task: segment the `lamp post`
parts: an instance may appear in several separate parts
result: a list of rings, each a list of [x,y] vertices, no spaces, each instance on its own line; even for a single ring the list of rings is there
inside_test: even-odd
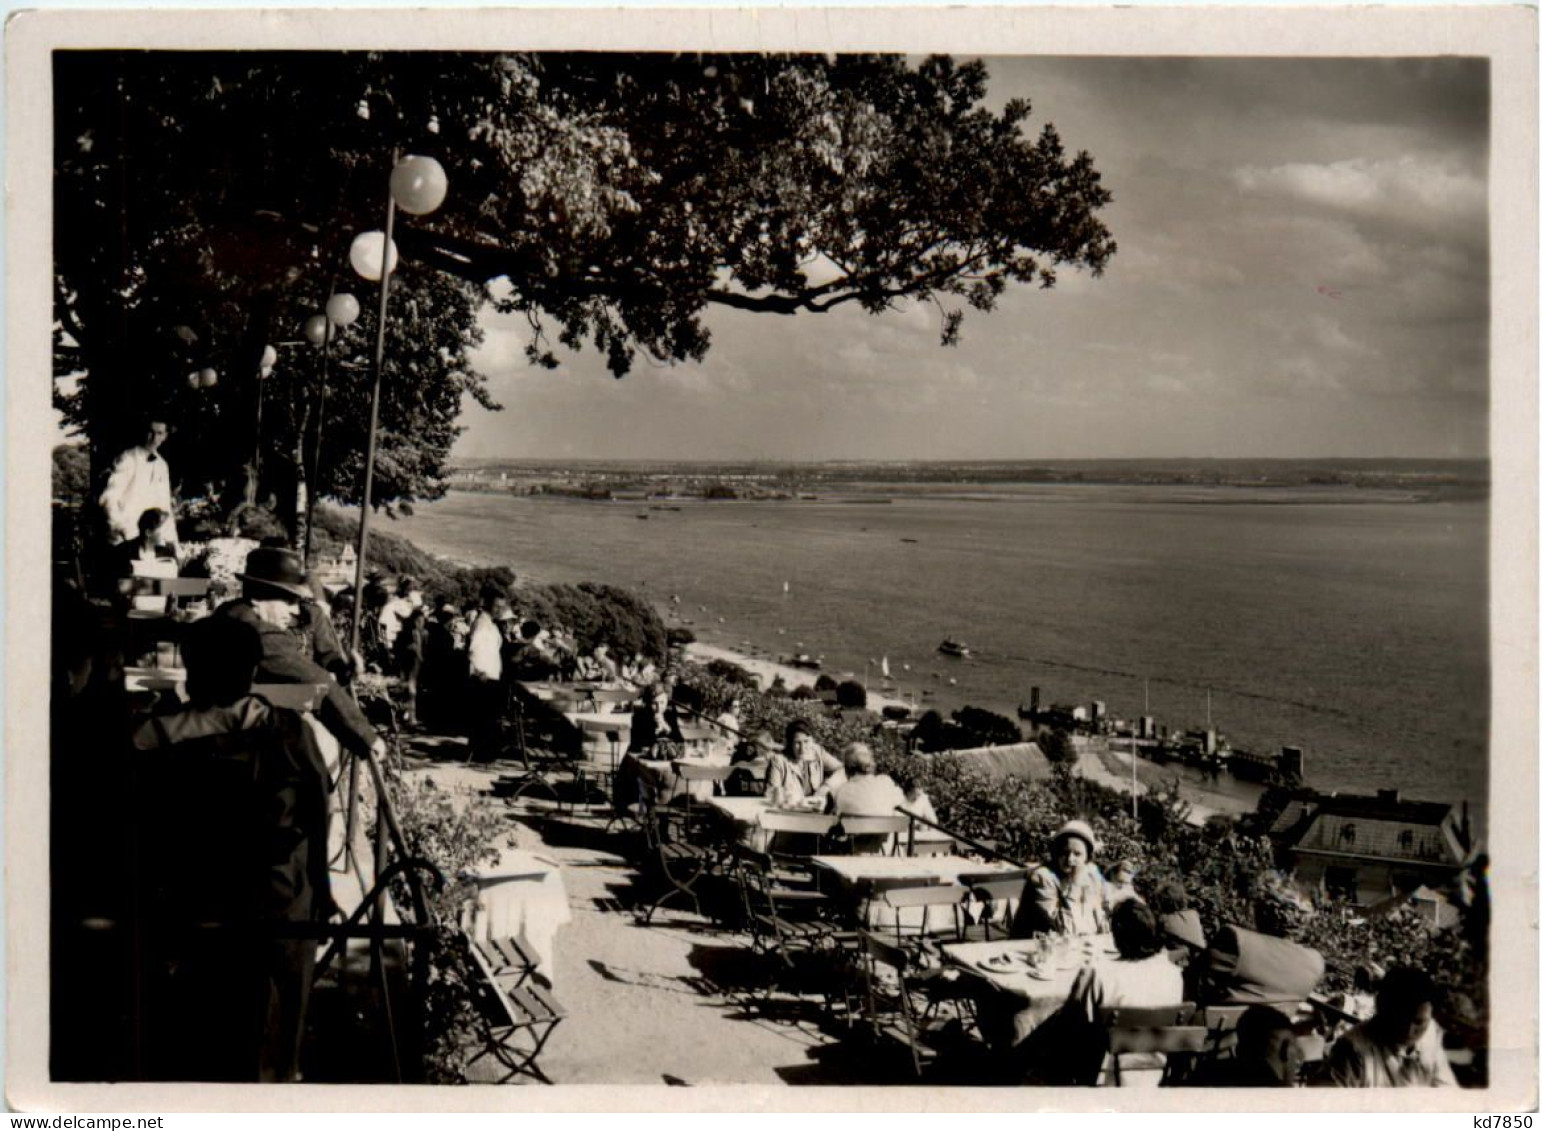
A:
[[[432,157],[410,155],[400,159],[393,153],[384,233],[364,233],[355,239],[350,252],[350,261],[360,276],[381,282],[372,392],[354,586],[354,607],[350,635],[350,654],[358,653],[363,613],[363,590],[367,561],[368,537],[376,453],[390,281],[397,264],[396,249],[392,240],[397,206],[412,215],[425,215],[437,209],[446,196],[447,182],[442,166]]]
[[[328,298],[324,314],[315,315],[308,319],[305,328],[306,337],[321,349],[320,386],[310,465],[306,475],[307,487],[304,508],[303,560],[306,568],[310,567],[315,502],[320,492],[321,451],[328,386],[328,369],[331,343],[334,337],[334,329],[343,330],[359,318],[360,309],[357,300],[349,293],[334,293]]]

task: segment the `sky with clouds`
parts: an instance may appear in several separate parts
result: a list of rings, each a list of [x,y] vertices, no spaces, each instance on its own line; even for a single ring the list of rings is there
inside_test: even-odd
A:
[[[594,351],[570,354],[550,373],[525,363],[523,319],[485,316],[486,342],[476,358],[504,412],[468,408],[456,456],[532,458],[877,459],[1338,456],[1484,457],[1488,454],[1489,360],[1488,154],[1489,72],[1484,59],[1201,59],[1022,57],[989,60],[992,103],[1023,96],[1034,105],[1029,130],[1052,121],[1069,150],[1090,150],[1115,200],[1103,214],[1120,247],[1102,279],[1064,271],[1055,290],[1010,289],[993,314],[968,313],[960,347],[943,348],[936,309],[919,306],[875,318],[850,308],[788,317],[712,309],[713,347],[702,364],[639,365],[617,382]]]

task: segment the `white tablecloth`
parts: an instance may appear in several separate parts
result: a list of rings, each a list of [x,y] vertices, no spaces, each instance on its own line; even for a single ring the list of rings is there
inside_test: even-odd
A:
[[[1010,1025],[1010,1039],[1003,1032],[997,1039],[1007,1039],[1018,1045],[1063,1006],[1080,971],[1096,957],[1115,952],[1110,935],[1049,939],[1050,951],[1032,973],[1029,966],[1019,961],[1005,968],[991,966],[989,961],[1006,955],[1016,958],[1034,954],[1037,945],[1034,940],[1010,939],[989,942],[949,944],[941,947],[946,960],[1002,996],[1002,1000],[1017,1000],[1017,1005],[1011,1011],[998,1006],[993,1011],[1000,1026]],[[991,1020],[982,1014],[982,1024]]]
[[[557,930],[571,919],[571,912],[560,869],[557,864],[528,850],[505,848],[498,862],[473,871],[478,890],[470,928],[472,935],[479,939],[515,937],[523,930],[526,939],[540,956],[539,971],[550,978]]]
[[[960,875],[1018,871],[1015,866],[1001,862],[984,862],[950,854],[944,855],[905,857],[883,856],[814,856],[811,861],[817,866],[835,875],[848,885],[854,885],[866,880],[900,878],[924,882],[929,879],[946,884],[958,884]]]

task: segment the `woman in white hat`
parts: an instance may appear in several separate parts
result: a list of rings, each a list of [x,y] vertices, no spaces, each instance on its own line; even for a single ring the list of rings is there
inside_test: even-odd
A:
[[[1039,866],[1028,878],[1012,929],[1013,938],[1024,938],[1042,934],[1089,935],[1104,933],[1108,930],[1104,880],[1092,859],[1097,849],[1096,839],[1089,824],[1081,820],[1070,820],[1057,831],[1050,844],[1050,863]]]

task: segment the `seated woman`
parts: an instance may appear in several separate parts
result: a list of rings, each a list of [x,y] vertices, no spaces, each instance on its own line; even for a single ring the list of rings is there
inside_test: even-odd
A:
[[[803,719],[795,719],[786,729],[783,751],[770,757],[766,774],[767,796],[775,804],[796,804],[815,799],[828,803],[832,792],[846,781],[846,772],[841,762],[822,748],[814,738],[810,724]]]
[[[1099,958],[1078,973],[1063,1007],[1024,1044],[1021,1055],[1034,1082],[1065,1084],[1095,1084],[1102,1064],[1105,1042],[1099,1020],[1100,1011],[1116,1007],[1153,1008],[1178,1005],[1184,1002],[1182,972],[1166,957],[1163,932],[1150,908],[1138,900],[1125,900],[1115,907],[1109,919],[1118,958]]]
[[[1012,928],[1012,938],[1027,938],[1042,934],[1087,935],[1103,933],[1108,927],[1104,881],[1092,859],[1098,847],[1091,826],[1080,820],[1071,820],[1056,832],[1050,843],[1050,863],[1039,867],[1028,878]]]
[[[632,711],[628,752],[638,757],[656,757],[658,743],[662,740],[669,740],[674,732],[673,723],[669,716],[669,705],[668,692],[663,684],[655,683],[646,688]]]
[[[844,752],[844,766],[848,779],[833,792],[833,806],[836,813],[843,816],[862,817],[887,817],[896,815],[896,811],[905,801],[905,795],[889,776],[877,772],[875,755],[867,743],[851,743]],[[894,837],[888,833],[849,836],[851,853],[859,855],[884,854],[892,850]]]

